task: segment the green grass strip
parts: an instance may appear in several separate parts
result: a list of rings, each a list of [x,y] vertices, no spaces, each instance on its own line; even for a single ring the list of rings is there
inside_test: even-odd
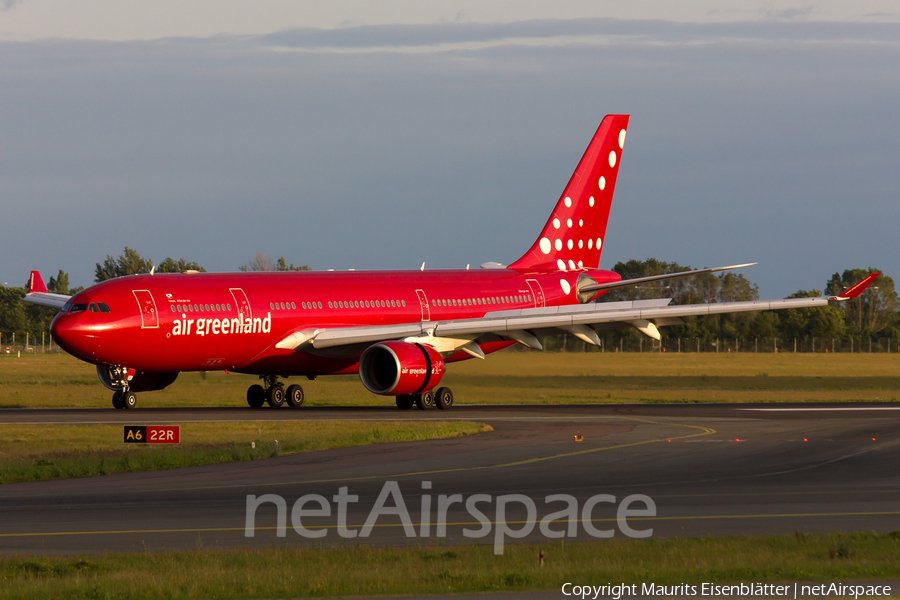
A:
[[[652,583],[674,585],[685,583],[822,582],[862,580],[881,581],[900,579],[900,531],[889,534],[842,534],[678,539],[618,540],[542,545],[508,545],[504,555],[495,557],[491,545],[426,548],[276,548],[264,550],[196,550],[184,552],[144,552],[66,557],[0,557],[0,600],[60,597],[87,598],[125,597],[141,599],[162,598],[273,598],[424,594],[506,591],[559,590],[564,582],[595,585]],[[545,566],[538,566],[539,548],[545,553]]]
[[[279,455],[381,443],[450,438],[492,430],[488,425],[462,421],[374,421],[287,421],[277,422],[181,423],[181,443],[177,445],[142,444],[124,444],[122,425],[0,425],[0,483],[7,483],[167,469],[260,459]]]

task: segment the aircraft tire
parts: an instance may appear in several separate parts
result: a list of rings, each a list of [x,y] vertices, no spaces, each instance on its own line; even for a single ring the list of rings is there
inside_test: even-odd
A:
[[[127,409],[132,409],[136,407],[137,400],[135,392],[128,391],[126,392],[122,392],[121,398],[121,402],[122,408]]]
[[[247,403],[252,408],[260,408],[265,403],[266,399],[265,391],[262,386],[256,384],[249,387],[247,393]]]
[[[115,409],[123,409],[124,405],[122,402],[122,391],[116,391],[113,395],[112,400],[112,404]]]
[[[420,410],[426,410],[432,408],[434,405],[434,397],[431,391],[427,391],[420,394],[415,394],[415,402],[417,406]]]
[[[280,385],[272,385],[266,392],[266,400],[270,407],[275,408],[279,408],[284,404],[285,396],[284,388]]]
[[[412,408],[414,402],[412,398],[408,395],[399,395],[395,397],[395,399],[398,409],[403,410],[408,410]]]
[[[299,385],[292,385],[287,388],[285,399],[288,405],[292,408],[298,408],[303,405],[304,397],[304,393],[302,387]]]
[[[441,387],[436,392],[434,396],[434,404],[441,410],[446,410],[452,407],[453,403],[453,393],[449,387]]]

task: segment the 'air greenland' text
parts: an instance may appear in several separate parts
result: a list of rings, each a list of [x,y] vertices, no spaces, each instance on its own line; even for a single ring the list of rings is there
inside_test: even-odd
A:
[[[204,336],[209,335],[249,334],[254,333],[271,333],[271,315],[269,311],[266,318],[246,318],[242,315],[231,319],[187,319],[187,315],[183,314],[181,319],[175,319],[171,335],[175,336],[192,335]]]

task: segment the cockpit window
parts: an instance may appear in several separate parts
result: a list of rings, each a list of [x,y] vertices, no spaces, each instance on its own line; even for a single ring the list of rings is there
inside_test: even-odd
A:
[[[66,311],[67,313],[72,305],[72,301],[71,300],[67,302],[66,302],[64,306],[62,307],[61,312],[65,313]]]
[[[82,312],[86,311],[88,307],[88,303],[76,303],[72,304],[69,313],[75,313]]]
[[[92,302],[89,306],[89,311],[95,313],[99,312],[99,309],[96,303]]]
[[[98,306],[100,310],[101,313],[111,313],[110,309],[108,305],[102,302],[98,302]]]

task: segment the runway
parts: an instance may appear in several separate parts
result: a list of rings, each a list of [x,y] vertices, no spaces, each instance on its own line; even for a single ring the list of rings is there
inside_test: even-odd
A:
[[[227,547],[322,546],[343,544],[410,545],[495,543],[499,516],[511,531],[524,530],[527,541],[591,540],[607,534],[622,538],[630,531],[657,537],[808,532],[900,530],[900,405],[689,405],[458,406],[449,411],[398,411],[393,408],[212,409],[66,410],[1,410],[0,427],[14,427],[16,423],[108,423],[149,424],[184,423],[182,438],[190,436],[190,422],[275,419],[310,420],[462,419],[491,424],[493,432],[457,439],[387,444],[292,455],[263,460],[165,471],[0,486],[0,553],[62,553]],[[247,529],[248,495],[276,500],[258,505],[252,530]],[[626,527],[617,519],[627,497],[638,494],[650,498],[655,511],[642,499],[625,507]],[[368,532],[363,528],[381,493],[387,499]],[[390,511],[399,497],[411,518],[409,523]],[[314,501],[296,507],[296,500],[307,494],[321,495],[328,508]],[[564,500],[547,497],[566,494],[574,499],[574,509]],[[284,500],[279,524],[278,498]],[[508,534],[505,544],[519,542]]]

